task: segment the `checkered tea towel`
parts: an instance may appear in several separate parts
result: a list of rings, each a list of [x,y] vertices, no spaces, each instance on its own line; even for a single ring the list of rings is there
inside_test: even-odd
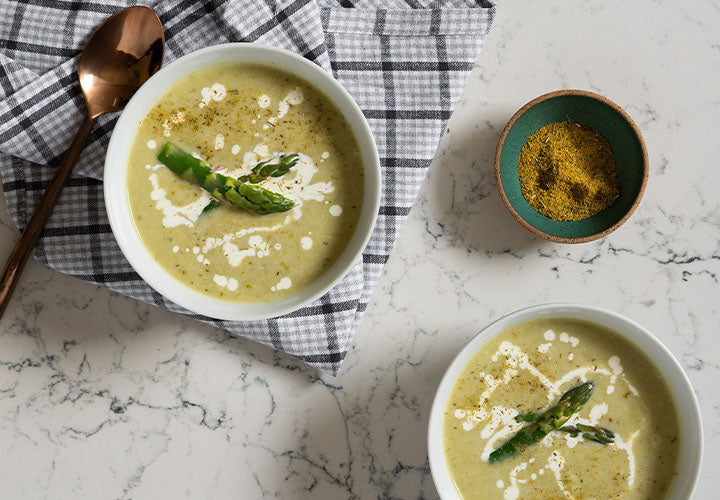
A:
[[[197,49],[224,42],[255,41],[296,51],[333,74],[353,96],[369,121],[379,149],[383,179],[382,199],[377,225],[362,258],[330,293],[299,311],[267,321],[229,322],[191,315],[233,333],[282,350],[323,371],[337,373],[402,224],[415,199],[447,121],[491,25],[495,7],[490,0],[163,0],[150,4],[158,13],[166,31],[166,63]],[[134,4],[134,0],[77,1],[65,0],[1,0],[0,5],[0,173],[9,211],[18,228],[23,228],[81,122],[85,110],[76,75],[77,57],[92,29],[118,9]],[[66,188],[35,249],[35,257],[49,267],[143,301],[186,315],[192,314],[165,299],[140,279],[124,258],[111,233],[103,201],[102,178],[105,151],[118,114],[100,118]]]

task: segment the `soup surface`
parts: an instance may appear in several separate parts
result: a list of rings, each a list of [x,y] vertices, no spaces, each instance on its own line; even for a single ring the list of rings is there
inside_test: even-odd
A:
[[[234,63],[206,66],[179,81],[157,102],[141,123],[131,151],[128,173],[128,195],[135,224],[145,244],[160,265],[182,283],[203,294],[235,302],[267,302],[287,296],[313,281],[334,263],[351,239],[358,220],[363,199],[364,174],[357,142],[347,122],[333,103],[309,83],[283,71],[260,65]],[[257,185],[292,199],[297,204],[289,212],[260,215],[224,206],[202,213],[212,199],[202,188],[176,175],[158,162],[157,155],[166,141],[171,141],[204,161],[221,174],[236,178],[249,173],[258,162],[276,159],[282,154],[299,153],[300,161],[290,172],[281,177],[270,177]]]
[[[578,499],[663,499],[675,472],[679,445],[677,416],[669,389],[657,368],[643,352],[604,326],[571,319],[555,318],[528,322],[508,329],[485,344],[464,369],[453,387],[444,418],[444,444],[451,475],[461,496],[466,499]],[[496,463],[488,463],[488,456],[528,423],[517,423],[514,417],[519,414],[541,413],[557,404],[563,393],[587,381],[595,383],[589,401],[565,425],[582,424],[607,428],[615,434],[614,444],[602,444],[557,430],[552,431],[539,442],[528,446],[519,454]]]

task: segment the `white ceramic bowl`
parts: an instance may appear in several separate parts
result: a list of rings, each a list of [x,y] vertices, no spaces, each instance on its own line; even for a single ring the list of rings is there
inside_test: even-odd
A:
[[[185,55],[162,69],[147,81],[131,99],[121,115],[113,132],[106,156],[104,176],[104,193],[107,212],[112,230],[123,253],[137,273],[151,286],[166,298],[195,313],[224,320],[254,320],[274,317],[294,311],[321,297],[340,280],[360,256],[372,233],[379,207],[381,179],[378,152],[368,124],[360,109],[348,92],[329,74],[307,59],[288,51],[258,44],[232,43],[213,46]],[[358,142],[365,172],[365,184],[363,206],[357,227],[350,242],[337,260],[321,277],[289,297],[271,302],[252,304],[221,301],[194,291],[177,280],[158,265],[144,245],[132,219],[127,191],[127,171],[129,154],[139,123],[159,98],[169,90],[178,79],[204,66],[222,62],[244,62],[261,64],[285,70],[311,83],[334,102],[349,123]]]
[[[546,304],[523,309],[510,314],[492,323],[475,336],[460,352],[452,362],[442,379],[433,402],[430,417],[428,435],[428,450],[431,472],[437,490],[442,500],[462,500],[453,483],[447,466],[443,443],[443,418],[449,395],[456,379],[470,360],[486,342],[514,325],[528,321],[555,317],[574,318],[598,323],[613,330],[642,349],[656,364],[664,375],[674,397],[679,418],[681,434],[678,473],[665,500],[686,500],[691,498],[697,482],[701,466],[703,442],[702,425],[699,408],[692,386],[680,365],[667,348],[647,330],[630,319],[609,310],[591,306],[575,304]]]

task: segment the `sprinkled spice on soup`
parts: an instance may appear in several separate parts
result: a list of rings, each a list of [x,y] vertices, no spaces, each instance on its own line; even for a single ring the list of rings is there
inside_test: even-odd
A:
[[[363,201],[364,175],[359,148],[350,127],[334,103],[307,82],[279,69],[253,64],[233,63],[207,66],[181,79],[158,101],[140,124],[131,152],[128,173],[128,194],[134,221],[144,243],[161,266],[183,284],[206,295],[234,302],[266,302],[286,297],[315,280],[335,262],[351,238],[357,224]]]
[[[572,319],[553,318],[524,323],[506,330],[485,344],[462,371],[451,392],[444,417],[444,447],[450,472],[459,493],[465,499],[511,500],[524,499],[588,499],[659,500],[664,498],[675,473],[678,451],[678,422],[673,400],[668,387],[655,365],[640,349],[606,328],[596,324]]]

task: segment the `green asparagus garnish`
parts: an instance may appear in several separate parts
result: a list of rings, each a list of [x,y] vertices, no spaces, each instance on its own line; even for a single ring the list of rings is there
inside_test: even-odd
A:
[[[199,185],[211,194],[215,199],[228,205],[262,215],[287,211],[295,205],[293,201],[279,194],[257,186],[242,183],[238,180],[211,171],[210,167],[201,160],[186,152],[172,142],[166,142],[158,155],[158,160],[175,173],[185,179]]]
[[[535,413],[529,413],[525,414],[518,414],[515,418],[516,422],[535,422],[539,419],[539,415]]]
[[[559,430],[567,433],[574,437],[576,437],[581,434],[584,439],[597,442],[603,444],[609,444],[614,442],[614,433],[610,430],[606,428],[597,426],[591,426],[579,423],[574,426],[562,426]]]
[[[256,184],[270,177],[279,177],[284,175],[292,168],[296,165],[299,160],[299,154],[290,154],[288,155],[281,155],[276,162],[267,161],[258,163],[252,170],[251,174],[245,175],[239,178],[240,181]]]
[[[570,418],[574,414],[579,411],[592,395],[594,384],[590,382],[586,382],[564,393],[557,404],[543,413],[533,422],[519,430],[515,435],[489,455],[488,463],[496,463],[521,453],[527,446],[539,442],[550,432],[561,428]]]
[[[201,212],[201,215],[205,215],[213,211],[220,206],[220,203],[216,200],[213,199],[205,206]]]

